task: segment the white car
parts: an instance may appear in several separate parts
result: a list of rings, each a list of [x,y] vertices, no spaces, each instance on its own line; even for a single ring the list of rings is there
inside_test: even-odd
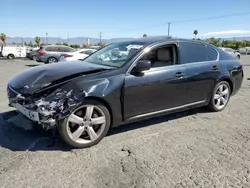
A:
[[[60,62],[71,61],[82,59],[86,58],[88,56],[98,50],[94,49],[82,49],[74,52],[71,52],[64,54],[61,55],[59,60]]]
[[[229,48],[221,47],[222,50],[235,57],[239,60],[240,58],[240,53],[235,50],[231,48]]]
[[[3,57],[7,57],[8,59],[21,58],[26,57],[26,51],[27,51],[26,47],[21,47],[23,46],[18,47],[17,45],[17,47],[13,46],[3,46],[2,52],[1,52]]]

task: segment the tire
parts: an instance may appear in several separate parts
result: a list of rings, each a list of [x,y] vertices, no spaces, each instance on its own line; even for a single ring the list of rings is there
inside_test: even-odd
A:
[[[32,60],[36,61],[36,56],[34,56],[36,55],[32,56]]]
[[[7,59],[14,59],[16,57],[12,54],[9,54],[7,57]]]
[[[76,108],[70,115],[59,123],[58,127],[58,131],[61,138],[66,144],[72,147],[77,148],[83,148],[90,147],[97,144],[98,143],[105,137],[109,130],[111,123],[111,119],[109,111],[103,104],[97,101],[93,100],[86,100],[81,106]],[[105,117],[105,125],[96,124],[91,125],[87,125],[89,121],[83,121],[87,124],[83,125],[81,125],[74,123],[73,123],[71,119],[73,115],[75,115],[83,117],[87,119],[88,116],[86,114],[87,108],[91,106],[95,106],[91,117],[93,123],[95,118]],[[97,138],[96,136],[92,141],[90,134],[89,133],[88,126],[93,128],[92,129],[96,134]],[[72,138],[74,133],[78,130],[80,129],[85,131],[77,135],[82,135],[79,137],[75,136],[77,137],[74,139]],[[99,116],[94,113],[97,112],[103,115]],[[76,129],[71,132],[72,130],[70,129]],[[100,109],[103,112],[99,112]],[[81,113],[81,115],[80,115],[76,113]],[[84,113],[84,109],[86,108],[85,112]],[[96,116],[97,117],[93,117],[95,114]],[[85,113],[85,115],[82,114]],[[99,125],[99,130],[98,128]],[[99,133],[97,132],[100,131]]]
[[[211,111],[215,112],[218,112],[224,110],[224,109],[227,105],[230,99],[231,93],[231,88],[228,82],[224,81],[219,82],[216,86],[215,86],[209,103],[208,107]],[[228,91],[228,96],[227,94],[226,100],[223,96],[223,91],[222,94],[217,94],[221,92],[218,92],[219,88],[221,88],[222,86],[225,91],[227,87]],[[215,104],[217,103],[218,104],[220,103],[224,104],[221,102],[224,102],[226,103],[223,106],[219,107]],[[226,102],[224,100],[222,101],[222,96],[226,101]],[[219,95],[221,97],[218,99],[215,99],[218,98]],[[221,101],[219,102],[218,100],[219,100]]]
[[[58,60],[54,57],[49,57],[47,61],[46,60],[46,64],[49,64],[58,62]]]
[[[238,61],[240,59],[240,55],[237,55],[236,59],[237,57]]]

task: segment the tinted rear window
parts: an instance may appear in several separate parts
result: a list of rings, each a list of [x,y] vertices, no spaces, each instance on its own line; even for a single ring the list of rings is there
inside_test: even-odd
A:
[[[181,62],[182,64],[198,62],[207,61],[209,60],[208,57],[206,49],[206,46],[202,44],[195,43],[189,42],[181,42],[179,43],[180,47],[179,49]]]
[[[44,50],[49,51],[55,52],[59,50],[58,49],[57,47],[48,47]]]
[[[208,57],[210,61],[214,61],[217,60],[218,56],[218,52],[214,49],[211,47],[207,46],[207,51]]]

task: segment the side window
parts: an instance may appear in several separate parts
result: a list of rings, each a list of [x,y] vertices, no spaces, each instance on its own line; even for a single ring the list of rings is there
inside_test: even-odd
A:
[[[84,52],[86,53],[85,54],[89,55],[93,53],[93,51],[92,50],[88,50]]]
[[[180,59],[182,64],[198,62],[207,61],[209,60],[208,57],[206,50],[206,46],[202,44],[200,44],[189,42],[181,42],[179,43],[180,49],[179,47]]]
[[[45,50],[50,52],[55,50],[54,47],[47,47]]]
[[[69,48],[67,49],[68,51],[66,52],[73,52],[77,51],[73,48]]]
[[[69,52],[68,48],[66,47],[59,47],[59,52]]]
[[[218,52],[214,49],[211,47],[207,46],[207,52],[209,60],[209,61],[213,61],[217,60],[218,56]]]
[[[153,49],[144,55],[141,59],[142,60],[150,60],[151,62],[152,68],[167,66],[169,66],[175,64],[176,64],[176,50],[175,46],[171,45],[167,45],[169,46],[164,46],[158,47],[154,49]]]

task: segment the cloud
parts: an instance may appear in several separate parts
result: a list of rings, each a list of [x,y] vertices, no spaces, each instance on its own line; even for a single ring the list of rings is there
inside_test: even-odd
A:
[[[206,33],[205,36],[212,35],[225,35],[240,34],[250,34],[250,30],[227,30],[229,31],[224,31],[210,32]]]

